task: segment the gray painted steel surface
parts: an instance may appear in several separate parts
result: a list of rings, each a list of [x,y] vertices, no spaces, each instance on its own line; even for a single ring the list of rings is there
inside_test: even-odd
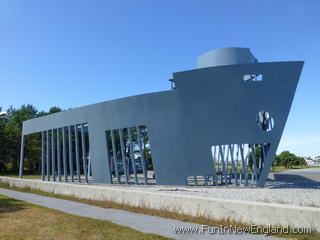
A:
[[[91,161],[93,183],[112,183],[111,171],[107,157],[107,144],[106,131],[145,125],[148,129],[154,169],[157,184],[164,185],[185,185],[187,177],[194,176],[203,176],[207,183],[207,176],[217,177],[212,156],[212,146],[216,146],[222,157],[226,156],[230,159],[221,162],[225,168],[219,177],[228,184],[230,177],[237,181],[239,177],[231,160],[241,164],[243,156],[236,159],[230,155],[236,145],[241,156],[242,151],[240,146],[248,145],[253,153],[256,149],[255,144],[267,144],[263,152],[261,167],[253,166],[255,171],[252,176],[256,181],[256,185],[263,186],[267,177],[285,125],[303,65],[302,61],[258,63],[255,57],[251,54],[249,49],[235,48],[226,48],[212,51],[198,58],[198,66],[203,68],[173,73],[174,90],[145,94],[123,98],[90,105],[26,121],[23,124],[23,136],[29,134],[62,128],[75,129],[76,136],[82,133],[76,129],[84,123],[88,125],[90,148],[89,153]],[[79,168],[79,142],[77,137],[76,142],[76,161]],[[263,125],[259,119],[264,116],[273,121]],[[229,174],[228,163],[232,166]],[[258,74],[262,76],[262,80],[257,78]],[[21,159],[24,159],[22,150]],[[49,165],[47,160],[47,169]]]

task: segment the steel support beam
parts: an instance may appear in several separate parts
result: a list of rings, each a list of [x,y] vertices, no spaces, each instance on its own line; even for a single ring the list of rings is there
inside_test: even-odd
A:
[[[49,131],[51,130],[47,130],[46,132],[47,146],[47,153],[46,151],[47,157],[47,180],[50,181],[50,163],[51,165],[50,160],[50,138]]]
[[[145,166],[144,151],[143,153],[141,138],[141,131],[139,127],[139,126],[136,127],[137,131],[137,134],[139,149],[141,157],[141,162],[143,170],[144,180],[144,181],[146,185],[148,184],[147,171],[147,166]]]
[[[214,146],[213,161],[213,167],[214,165],[213,170],[213,177],[214,185],[217,185],[217,177],[216,173],[215,164],[217,164],[218,166],[218,170],[219,172],[219,162],[216,161],[216,146]],[[212,150],[211,151],[212,153]]]
[[[248,186],[248,170],[245,162],[244,153],[244,147],[241,143],[239,146],[240,146],[240,152],[242,167],[245,179],[245,186]]]
[[[61,175],[61,157],[60,142],[60,130],[61,129],[57,128],[57,160],[58,174],[58,178],[61,183],[62,178]]]
[[[74,126],[75,136],[75,148],[76,162],[76,166],[78,182],[80,183],[81,182],[80,165],[79,148],[79,136],[78,132],[77,125]]]
[[[25,137],[23,134],[21,137],[21,143],[20,158],[20,163],[19,174],[19,178],[22,178],[23,176],[24,160],[24,151]]]
[[[121,129],[119,129],[119,133],[120,143],[122,159],[124,173],[125,175],[125,180],[127,185],[129,182],[128,172],[129,172],[127,168],[125,152],[124,146],[123,135],[123,130]]]
[[[129,142],[130,150],[131,160],[134,174],[135,184],[138,184],[138,180],[136,168],[135,159],[133,148],[133,145],[131,132],[130,128],[127,128]]]
[[[64,182],[67,182],[68,180],[67,168],[67,164],[66,147],[66,130],[64,126],[62,129],[62,133],[63,145],[62,143],[63,151],[63,168]]]
[[[121,177],[119,173],[118,164],[117,154],[116,147],[115,138],[113,130],[109,131],[111,132],[112,148],[114,164],[115,171],[118,184],[121,184]]]
[[[56,168],[55,170],[56,165],[55,152],[55,131],[53,128],[51,131],[51,139],[52,153],[51,151],[52,155],[52,173],[53,181],[56,181],[56,172],[55,174]]]
[[[225,152],[225,145],[222,149],[221,145],[219,145],[219,150],[221,158],[222,166],[222,173],[223,171],[225,185],[228,185],[227,172],[225,164],[226,164],[225,162],[225,158],[224,154]],[[222,177],[222,174],[221,175]]]
[[[87,169],[86,152],[86,148],[85,137],[84,128],[84,124],[81,124],[81,136],[82,152],[83,168],[84,173],[85,177],[85,182],[88,183],[88,174]]]
[[[110,180],[111,184],[113,184],[112,169],[112,159],[110,158],[109,151],[110,151],[109,148],[109,136],[107,131],[106,134],[106,146],[107,162],[108,167],[109,165],[110,176]]]
[[[72,131],[71,126],[68,126],[68,139],[69,145],[68,143],[69,149],[69,167],[71,179],[72,182],[74,182],[74,177],[73,160],[73,149],[72,144],[73,146],[72,141]]]
[[[41,144],[41,178],[44,182],[45,178],[45,133],[46,132],[42,131],[41,142],[42,146]]]
[[[234,152],[234,146],[233,144],[229,144],[229,150],[231,158],[232,163],[233,173],[236,186],[237,184],[238,186],[237,170],[236,165],[235,167]],[[231,179],[231,174],[230,177]]]

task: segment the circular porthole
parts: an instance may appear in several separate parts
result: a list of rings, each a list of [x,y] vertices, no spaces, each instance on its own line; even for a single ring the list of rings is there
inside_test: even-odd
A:
[[[256,122],[260,129],[264,131],[268,132],[272,130],[274,126],[274,120],[271,116],[269,112],[263,110],[259,112],[257,118],[256,117]]]

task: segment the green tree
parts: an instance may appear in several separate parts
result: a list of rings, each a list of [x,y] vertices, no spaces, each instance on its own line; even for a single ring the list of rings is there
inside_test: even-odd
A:
[[[259,160],[261,156],[261,147],[257,146],[255,146],[255,154],[256,166],[259,167]],[[252,152],[250,152],[249,157],[249,168],[252,169],[253,167],[253,159]]]
[[[12,107],[7,111],[8,117],[8,121],[5,127],[5,132],[4,130],[6,141],[6,153],[7,167],[14,172],[18,171],[19,161],[20,147],[21,141],[22,123],[27,120],[33,118],[37,116],[37,109],[31,105],[24,105],[19,109],[15,109]],[[26,148],[25,151],[27,157],[30,152],[26,144]]]
[[[48,114],[52,114],[55,113],[63,111],[62,110],[60,107],[54,106],[50,108]]]
[[[285,168],[291,168],[294,166],[301,166],[306,165],[304,158],[296,156],[296,155],[288,151],[284,151],[280,153],[280,154],[275,157],[275,165],[281,166],[285,166]]]
[[[39,117],[58,112],[62,111],[62,109],[56,106],[50,108],[49,112],[42,111],[38,112],[38,111],[34,106],[30,105],[24,105],[19,108],[10,107],[5,114],[0,114],[0,172],[3,171],[17,172],[19,168],[20,154],[21,141],[22,125],[24,121],[37,117]],[[40,171],[41,153],[41,133],[37,133],[35,134],[27,135],[25,140],[26,142],[24,150],[24,156],[25,170],[35,173]],[[0,112],[2,112],[2,108],[0,106]]]
[[[6,171],[6,144],[5,133],[6,115],[4,114],[0,114],[0,172],[5,171]],[[0,113],[2,112],[2,108],[0,106]]]

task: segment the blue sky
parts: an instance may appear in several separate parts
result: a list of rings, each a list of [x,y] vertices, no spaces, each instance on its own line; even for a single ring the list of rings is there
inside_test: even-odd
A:
[[[131,95],[169,89],[168,76],[173,72],[196,68],[196,57],[211,49],[230,46],[250,47],[255,56],[262,62],[273,61],[304,60],[305,64],[279,150],[289,150],[300,155],[320,155],[320,106],[319,93],[320,81],[319,77],[320,59],[320,1],[314,0],[302,1],[241,1],[167,0],[156,1],[146,0],[116,0],[112,1],[102,0],[45,0],[0,0],[0,106],[7,108],[11,105],[15,107],[30,103],[34,105],[40,110],[46,110],[55,105],[65,109]]]

